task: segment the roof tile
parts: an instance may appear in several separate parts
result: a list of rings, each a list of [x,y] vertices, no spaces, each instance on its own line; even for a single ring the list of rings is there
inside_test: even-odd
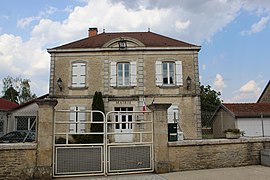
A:
[[[60,46],[53,48],[54,49],[64,49],[85,48],[99,48],[103,47],[104,44],[115,38],[128,37],[136,39],[143,43],[146,47],[200,47],[198,46],[181,41],[171,38],[164,36],[151,32],[119,32],[117,33],[102,33],[95,36],[89,37],[76,41]]]
[[[265,116],[270,116],[270,103],[223,103],[223,106],[233,113],[235,116],[240,117],[257,117],[262,115]]]
[[[0,110],[10,110],[19,106],[19,105],[13,102],[7,100],[3,98],[0,98]]]

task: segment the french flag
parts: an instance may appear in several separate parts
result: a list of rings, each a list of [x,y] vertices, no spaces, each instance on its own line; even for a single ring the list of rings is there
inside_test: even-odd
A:
[[[146,111],[146,104],[144,100],[143,103],[143,111]]]

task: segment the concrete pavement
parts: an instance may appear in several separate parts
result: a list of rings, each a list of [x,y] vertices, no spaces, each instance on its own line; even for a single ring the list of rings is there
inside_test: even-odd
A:
[[[224,168],[212,169],[198,170],[186,171],[176,172],[161,174],[148,173],[142,174],[120,175],[111,176],[103,177],[105,176],[87,177],[82,177],[62,178],[55,178],[58,180],[70,180],[68,179],[77,180],[127,180],[125,179],[132,180],[217,180],[215,179],[222,180],[270,180],[270,167],[263,166],[259,165],[255,165],[253,166],[246,166],[240,167]]]

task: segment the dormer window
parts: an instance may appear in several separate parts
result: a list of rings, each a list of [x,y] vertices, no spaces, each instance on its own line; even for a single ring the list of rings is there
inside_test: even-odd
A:
[[[126,50],[127,49],[127,45],[126,40],[123,39],[125,38],[121,38],[119,42],[118,40],[119,49],[122,50]]]

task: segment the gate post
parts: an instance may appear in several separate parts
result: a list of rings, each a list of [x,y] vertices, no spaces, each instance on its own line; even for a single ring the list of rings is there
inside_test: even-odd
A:
[[[154,158],[154,169],[156,173],[165,173],[170,172],[169,152],[168,145],[168,130],[167,109],[172,105],[169,103],[164,103],[160,104],[153,104],[148,106],[149,109],[151,109],[153,116],[153,138]]]
[[[38,114],[37,129],[37,146],[36,169],[34,173],[34,178],[47,179],[51,179],[52,177],[53,149],[53,124],[54,112],[54,108],[58,102],[57,100],[53,99],[44,99],[42,100],[37,100],[36,103],[38,104],[39,108]]]

